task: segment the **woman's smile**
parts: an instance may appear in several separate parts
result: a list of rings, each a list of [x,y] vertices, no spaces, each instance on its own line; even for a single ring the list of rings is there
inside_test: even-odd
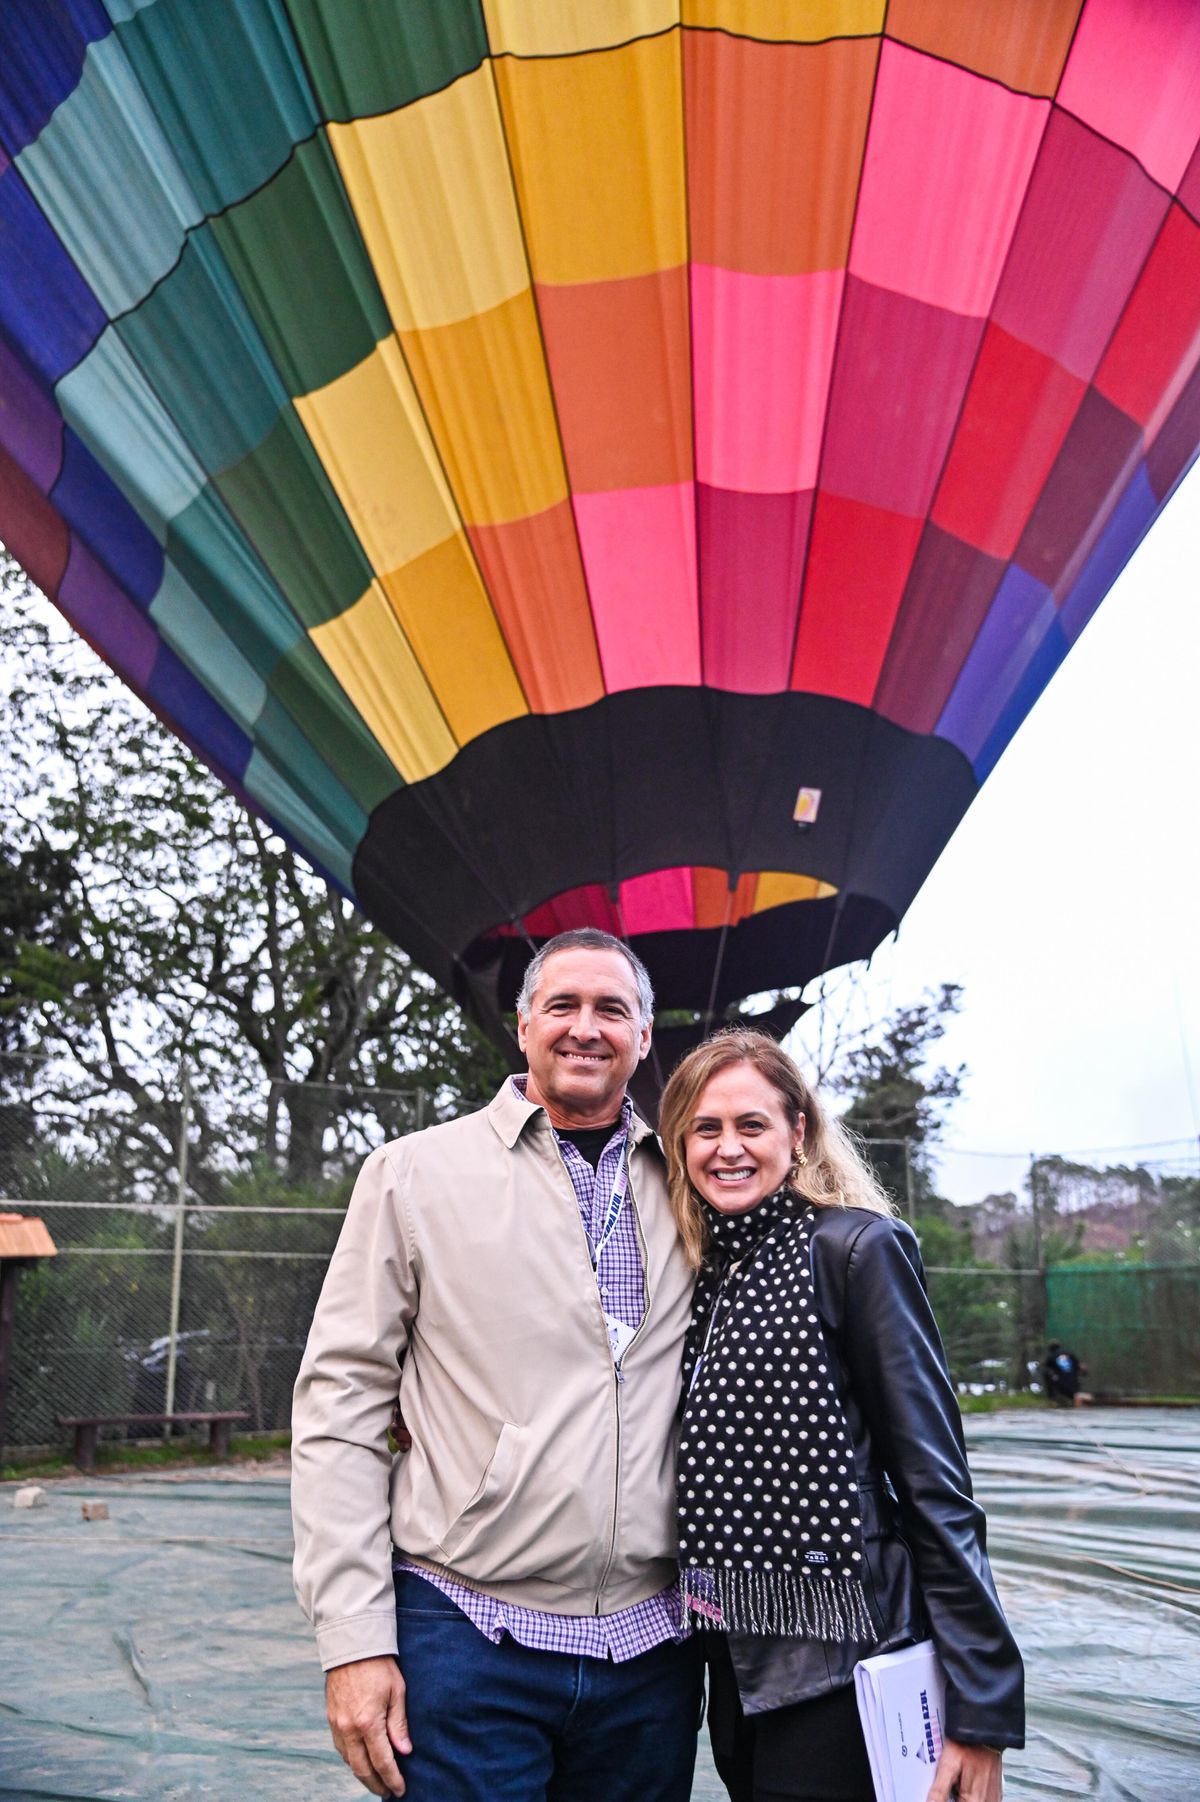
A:
[[[689,1179],[696,1190],[716,1211],[728,1214],[748,1211],[783,1186],[804,1136],[804,1120],[792,1124],[777,1090],[752,1064],[739,1062],[720,1071],[705,1085],[685,1134],[685,1153]]]

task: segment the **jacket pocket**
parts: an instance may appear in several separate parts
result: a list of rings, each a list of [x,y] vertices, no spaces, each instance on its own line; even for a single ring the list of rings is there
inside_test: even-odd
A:
[[[869,1611],[875,1622],[880,1645],[892,1646],[904,1640],[924,1638],[925,1622],[913,1555],[899,1527],[897,1509],[889,1490],[880,1479],[860,1482],[861,1517],[867,1567],[865,1583]]]
[[[446,1563],[452,1563],[453,1555],[479,1520],[504,1494],[508,1486],[520,1429],[512,1423],[505,1421],[502,1426],[491,1458],[472,1497],[446,1530],[441,1542],[441,1549],[446,1555]]]

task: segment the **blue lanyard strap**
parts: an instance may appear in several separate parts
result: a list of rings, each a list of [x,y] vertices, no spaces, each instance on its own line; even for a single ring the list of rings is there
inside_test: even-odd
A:
[[[618,1223],[628,1190],[629,1179],[628,1160],[628,1135],[622,1152],[616,1179],[599,1239],[591,1249],[593,1270],[598,1270],[600,1259]]]

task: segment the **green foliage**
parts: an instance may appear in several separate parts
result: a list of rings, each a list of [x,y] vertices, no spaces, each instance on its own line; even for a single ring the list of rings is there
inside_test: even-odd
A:
[[[441,992],[261,820],[250,814],[65,627],[10,564],[0,569],[6,615],[7,732],[0,744],[0,832],[13,879],[0,912],[0,1158],[14,1158],[39,1137],[9,1054],[31,1047],[50,1060],[40,1082],[38,1119],[56,1098],[110,1163],[118,1140],[127,1187],[163,1180],[175,1168],[181,1131],[180,1068],[192,1074],[191,1179],[200,1194],[218,1196],[230,1157],[279,1163],[293,1184],[323,1176],[331,1140],[345,1138],[355,1090],[403,1090],[408,1113],[392,1121],[397,1130],[415,1124],[415,1096],[426,1121],[480,1103],[503,1077],[502,1061]],[[70,1075],[55,1092],[54,1057],[69,1059]]]
[[[1200,1178],[1193,1173],[1160,1175],[1147,1167],[1123,1165],[1093,1166],[1053,1155],[1036,1160],[1030,1171],[1031,1194],[1037,1205],[1042,1261],[1047,1267],[1083,1257],[1090,1263],[1121,1265],[1186,1264],[1200,1262]]]
[[[1017,1298],[1012,1284],[999,1276],[980,1275],[968,1223],[949,1211],[918,1214],[914,1223],[927,1273],[928,1287],[954,1380],[960,1384],[1012,1380],[1012,1311]]]
[[[851,1098],[843,1116],[846,1125],[861,1138],[885,1190],[907,1212],[910,1193],[916,1212],[925,1218],[946,1208],[934,1191],[931,1151],[940,1133],[944,1108],[960,1095],[966,1067],[928,1069],[930,1052],[945,1033],[947,1020],[960,1010],[962,993],[960,985],[944,984],[917,1003],[900,1008],[845,1054],[828,1080],[831,1088]]]
[[[977,1394],[959,1394],[960,1411],[963,1415],[1001,1412],[1013,1409],[1043,1409],[1046,1405],[1042,1397],[1027,1389],[1013,1392],[999,1392]]]
[[[969,1226],[942,1213],[918,1214],[914,1223],[921,1245],[923,1259],[927,1265],[947,1269],[973,1267],[976,1262]]]

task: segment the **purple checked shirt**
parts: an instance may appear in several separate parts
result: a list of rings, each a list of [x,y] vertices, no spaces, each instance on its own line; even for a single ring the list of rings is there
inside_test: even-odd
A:
[[[677,1585],[614,1614],[575,1616],[517,1607],[402,1560],[395,1567],[422,1577],[450,1598],[490,1640],[499,1643],[505,1633],[528,1648],[625,1661],[663,1643],[684,1638]],[[619,1119],[594,1171],[576,1146],[557,1134],[559,1148],[574,1191],[596,1269],[597,1282],[604,1311],[631,1328],[639,1326],[645,1309],[644,1271],[633,1208],[625,1197],[609,1234],[604,1234],[623,1169],[632,1117],[632,1105],[626,1097]],[[524,1100],[526,1078],[512,1077],[513,1086]]]

